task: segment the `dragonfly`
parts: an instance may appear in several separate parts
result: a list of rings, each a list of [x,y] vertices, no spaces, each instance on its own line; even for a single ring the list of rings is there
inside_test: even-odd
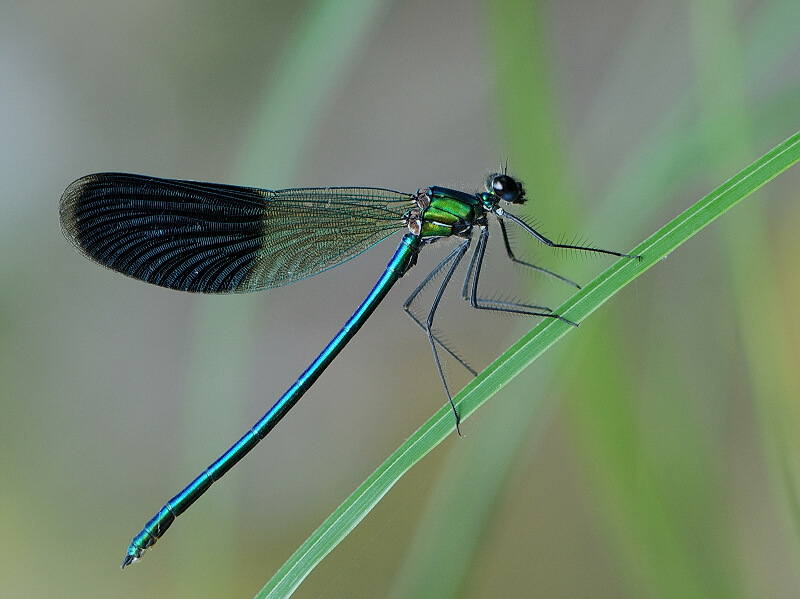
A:
[[[578,284],[552,271],[517,258],[510,243],[506,223],[516,226],[546,246],[630,258],[641,257],[595,247],[555,243],[507,208],[524,204],[528,200],[522,183],[503,170],[486,177],[485,191],[472,193],[436,186],[418,189],[414,194],[378,188],[356,187],[301,188],[274,190],[119,173],[101,173],[84,176],[68,186],[60,201],[60,226],[67,240],[87,258],[124,275],[166,288],[199,293],[219,294],[251,292],[285,285],[327,270],[353,258],[398,231],[406,231],[390,261],[366,298],[322,352],[256,424],[241,438],[155,514],[130,543],[121,568],[139,560],[181,514],[252,449],[271,431],[314,383],[375,310],[395,283],[416,264],[420,249],[443,239],[457,239],[457,245],[414,290],[402,307],[425,332],[459,432],[460,419],[443,371],[439,351],[448,352],[474,375],[478,374],[434,333],[434,320],[440,301],[455,272],[475,240],[460,293],[476,309],[553,318],[578,326],[544,306],[482,297],[478,288],[489,237],[489,216],[497,222],[509,260],[579,288]],[[438,275],[441,280],[425,319],[419,318],[411,308],[418,296]]]

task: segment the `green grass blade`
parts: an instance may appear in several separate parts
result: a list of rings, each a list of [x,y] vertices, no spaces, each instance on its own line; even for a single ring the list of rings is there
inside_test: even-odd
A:
[[[659,496],[648,510],[638,484],[623,503],[611,483],[623,479],[609,477],[593,458],[606,449],[615,457],[634,452],[637,465],[646,459],[641,445],[635,442],[639,429],[631,425],[628,445],[605,447],[596,438],[584,439],[586,422],[590,431],[606,426],[602,440],[610,445],[620,440],[619,431],[609,424],[615,417],[611,403],[639,409],[630,374],[640,368],[609,348],[625,337],[625,326],[613,316],[580,332],[580,343],[556,345],[546,361],[524,372],[503,394],[504,409],[481,413],[480,435],[449,451],[396,575],[391,597],[456,597],[501,569],[513,572],[512,560],[499,556],[504,549],[513,555],[518,548],[499,532],[507,529],[514,493],[527,469],[542,463],[538,438],[549,430],[554,405],[564,415],[573,434],[572,443],[585,447],[582,458],[598,497],[614,496],[597,513],[597,526],[605,526],[605,539],[616,563],[626,564],[624,580],[640,582],[636,590],[659,588],[665,596],[691,596],[682,589],[700,586],[708,596],[720,596],[718,582],[736,586],[737,578],[725,570],[731,562],[724,551],[709,551],[700,571],[715,571],[718,578],[697,584],[697,560],[688,559],[684,538],[663,526],[672,505]],[[708,169],[707,146],[714,146],[697,117],[691,88],[682,89],[664,111],[654,115],[638,104],[622,110],[618,92],[630,85],[632,73],[659,71],[659,56],[680,42],[659,42],[660,36],[675,38],[674,22],[683,18],[670,6],[651,4],[639,11],[605,61],[601,80],[594,86],[589,108],[565,151],[561,133],[570,129],[571,112],[558,100],[562,73],[552,55],[559,36],[546,26],[550,12],[539,3],[493,0],[484,4],[488,38],[505,40],[488,45],[503,144],[516,173],[536,188],[538,218],[557,230],[614,231],[612,238],[625,239],[650,224],[669,198],[681,197],[699,181],[718,181],[757,153],[752,148],[712,177]],[[781,65],[796,40],[781,32],[768,46],[771,54],[764,56],[765,32],[785,31],[798,7],[780,0],[762,5],[746,18],[742,51],[749,65],[742,77],[749,89]],[[756,144],[780,139],[800,106],[796,89],[785,89],[751,103]],[[629,131],[632,122],[643,122],[642,113],[650,115],[651,128],[639,144],[625,148],[618,166],[594,165],[597,151],[608,152],[618,131]],[[557,551],[540,550],[553,561],[536,560],[536,565],[516,579],[546,589],[549,581],[534,572],[561,578],[551,567],[556,564],[569,571],[569,561],[556,558]],[[669,448],[671,457],[686,456],[696,470],[703,464],[718,472],[719,467],[693,445],[684,443],[685,454]],[[728,536],[700,534],[709,547],[734,548]],[[695,510],[709,505],[707,485],[691,496]],[[755,202],[723,222],[746,218]],[[576,197],[584,197],[579,226],[575,217]],[[591,376],[604,368],[617,376],[592,380]],[[704,531],[725,517],[703,519]],[[552,374],[569,370],[569,385]],[[792,362],[791,352],[768,352],[778,354],[783,362]],[[568,533],[544,543],[567,543]],[[543,518],[530,513],[530,530]],[[636,467],[636,482],[649,474]],[[687,486],[681,486],[681,498],[689,502]],[[639,423],[623,410],[623,421]],[[611,223],[610,214],[627,214]],[[560,482],[551,480],[545,487],[550,490]],[[785,310],[776,310],[775,318],[784,318]],[[666,548],[674,551],[669,560],[664,558]],[[640,198],[659,198],[644,205]],[[576,588],[565,594],[581,595]],[[784,390],[783,397],[798,397]]]
[[[579,323],[632,280],[657,263],[736,204],[800,159],[800,132],[763,156],[678,216],[631,251],[642,256],[642,261],[626,259],[619,260],[559,308],[557,312]],[[403,474],[453,432],[453,421],[449,406],[445,405],[409,438],[310,536],[258,594],[258,598],[289,596],[310,572],[369,512]],[[549,319],[542,322],[510,348],[469,384],[455,398],[462,419],[466,418],[548,348],[574,328],[560,321]]]

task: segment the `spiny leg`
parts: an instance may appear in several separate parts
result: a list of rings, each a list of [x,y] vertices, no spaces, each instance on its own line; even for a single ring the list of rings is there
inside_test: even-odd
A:
[[[499,208],[495,213],[501,219],[506,218],[518,225],[542,243],[550,247],[600,253],[621,257],[634,258],[641,260],[641,256],[625,254],[619,252],[586,246],[563,244],[556,243],[546,237],[538,232],[529,225],[519,218]]]
[[[459,424],[460,424],[460,418],[454,403],[448,386],[443,371],[436,347],[436,342],[432,332],[433,321],[436,310],[446,288],[450,281],[455,270],[468,249],[471,241],[470,237],[467,237],[452,254],[452,262],[446,273],[438,291],[437,292],[428,315],[425,328],[428,335],[437,368],[456,420],[456,432],[461,436]]]
[[[512,302],[504,302],[483,299],[478,296],[478,284],[483,260],[489,236],[488,228],[482,228],[473,257],[474,267],[471,290],[469,297],[470,304],[473,308],[487,310],[534,316],[555,318],[563,321],[573,326],[579,325],[555,313],[544,307]]]
[[[441,270],[461,252],[461,245],[459,245],[431,271],[419,285],[415,289],[403,305],[403,309],[413,321],[436,341],[440,346],[469,372],[473,376],[477,376],[477,371],[470,366],[466,361],[455,353],[448,345],[427,329],[425,324],[411,311],[411,306],[421,292]]]
[[[551,276],[560,280],[579,289],[581,288],[581,286],[567,278],[547,269],[521,260],[516,257],[511,247],[510,242],[504,221],[502,219],[498,219],[506,252],[510,260],[523,266],[528,267],[547,275]]]
[[[478,258],[481,245],[480,240],[471,257],[461,290],[462,299],[472,302],[470,291],[470,284],[475,267]],[[537,311],[552,312],[551,309],[545,306],[520,303],[516,302],[484,298],[478,298],[478,301],[483,302],[483,307],[490,305],[512,307],[522,307]],[[545,270],[520,261],[516,261],[522,264],[538,270]],[[544,271],[550,274],[555,274],[548,271]],[[481,231],[487,230],[483,227]]]
[[[463,284],[462,285],[461,293],[462,299],[467,300],[469,298],[468,294],[469,282],[472,276],[476,260],[478,247],[476,244],[476,248],[471,257],[469,262]]]

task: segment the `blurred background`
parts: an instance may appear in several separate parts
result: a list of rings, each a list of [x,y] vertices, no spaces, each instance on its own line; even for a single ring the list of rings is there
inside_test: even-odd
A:
[[[400,305],[442,253],[431,247],[324,376],[260,446],[185,514],[141,564],[118,571],[129,540],[159,507],[251,426],[306,367],[368,292],[394,250],[399,235],[336,269],[284,288],[243,297],[200,297],[149,286],[96,266],[74,252],[58,230],[58,200],[69,182],[87,173],[112,170],[265,187],[360,185],[412,191],[432,184],[476,191],[503,160],[526,185],[531,201],[519,210],[550,236],[625,251],[800,127],[800,4],[796,0],[471,2],[371,1],[309,2],[143,2],[7,0],[0,7],[0,534],[0,597],[246,597],[253,596],[321,521],[445,400],[424,334],[403,314]],[[301,586],[296,597],[796,597],[800,592],[800,234],[800,170],[794,167],[638,279],[499,393],[455,434],[413,469]],[[479,370],[535,324],[535,320],[473,313],[459,300],[457,283],[441,310],[440,331]],[[571,294],[570,287],[510,267],[496,238],[485,280],[489,294],[557,305]],[[519,254],[585,284],[610,261],[548,250],[517,234]],[[456,363],[445,367],[455,389],[469,380]]]

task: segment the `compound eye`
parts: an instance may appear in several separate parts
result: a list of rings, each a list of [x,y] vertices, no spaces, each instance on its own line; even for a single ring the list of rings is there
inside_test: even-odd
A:
[[[491,183],[492,192],[502,200],[511,203],[516,203],[520,201],[520,197],[522,193],[521,189],[517,182],[511,177],[504,174],[493,176]]]

